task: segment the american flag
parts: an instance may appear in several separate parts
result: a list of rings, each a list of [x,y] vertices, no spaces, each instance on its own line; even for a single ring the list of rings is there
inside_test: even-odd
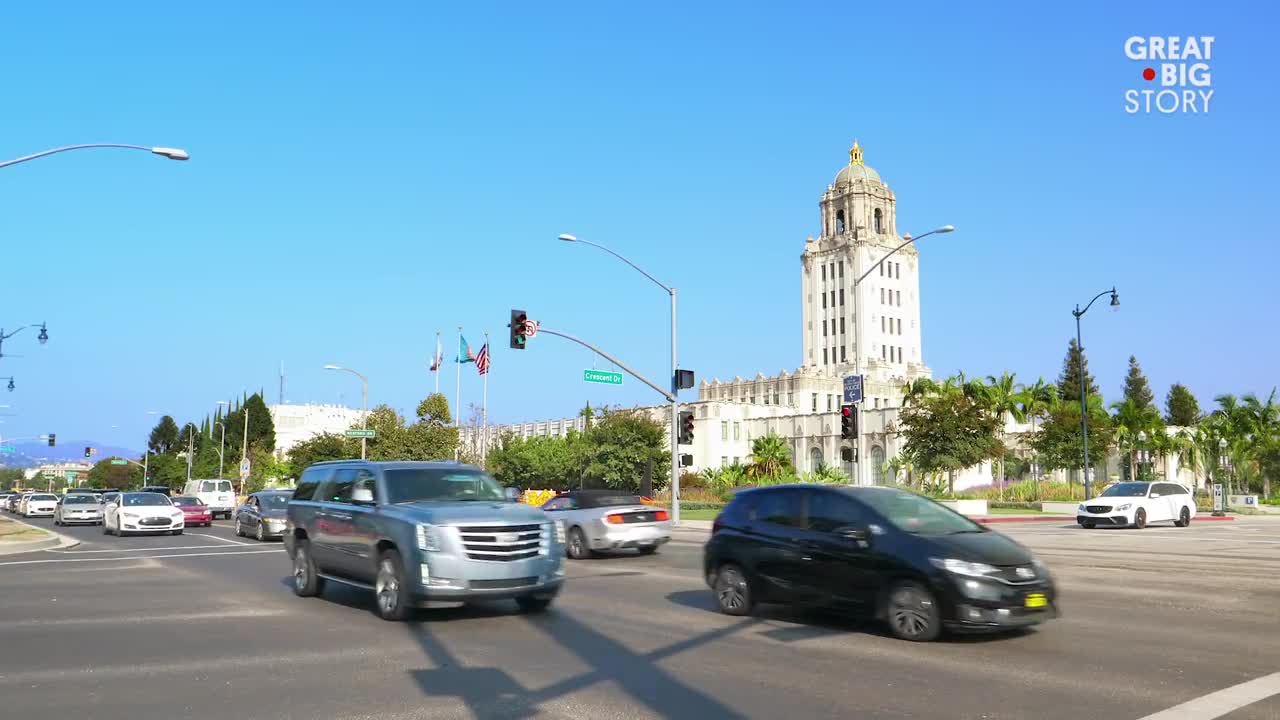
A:
[[[475,359],[479,375],[483,376],[488,373],[490,365],[490,360],[488,348],[488,343],[486,342],[482,347]]]

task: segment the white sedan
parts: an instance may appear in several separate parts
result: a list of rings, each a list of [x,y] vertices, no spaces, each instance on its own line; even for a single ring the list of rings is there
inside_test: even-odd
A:
[[[1163,482],[1121,482],[1108,487],[1102,494],[1079,505],[1077,512],[1077,523],[1086,529],[1104,526],[1145,528],[1149,523],[1168,521],[1179,527],[1187,527],[1196,513],[1195,501],[1189,490],[1180,484]]]
[[[52,494],[37,493],[31,495],[27,500],[24,506],[23,513],[25,517],[49,516],[50,517],[54,515],[58,500],[57,496]]]
[[[158,493],[128,492],[119,494],[103,506],[103,533],[123,536],[129,533],[169,533],[175,535],[182,534],[185,526],[183,513],[181,509],[173,505],[168,497]]]

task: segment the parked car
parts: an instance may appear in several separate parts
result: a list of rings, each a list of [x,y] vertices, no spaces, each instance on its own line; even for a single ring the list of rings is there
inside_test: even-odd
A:
[[[93,493],[68,493],[58,502],[54,515],[54,525],[82,524],[100,524],[102,520],[102,509]]]
[[[172,497],[172,489],[167,486],[147,486],[140,488],[139,492],[148,492],[162,494],[168,497]]]
[[[913,641],[932,641],[945,629],[960,631],[1000,630],[1037,624],[1057,616],[1055,588],[1048,570],[1025,547],[927,498],[897,488],[820,485],[782,485],[738,492],[717,518],[704,552],[704,574],[722,613],[746,616],[756,603],[824,604],[886,621],[894,636]]]
[[[8,510],[8,502],[11,497],[15,494],[11,492],[4,492],[0,494],[0,509]]]
[[[120,493],[119,491],[104,491],[99,497],[99,504],[104,506],[114,501]]]
[[[35,493],[26,497],[23,503],[22,511],[22,515],[26,517],[52,517],[55,513],[58,502],[57,496],[49,493]]]
[[[181,495],[197,497],[208,506],[215,519],[220,516],[230,519],[233,511],[236,507],[236,497],[234,489],[230,480],[224,480],[200,479],[187,482]]]
[[[1195,500],[1189,489],[1177,483],[1161,482],[1122,482],[1111,485],[1098,496],[1079,505],[1077,512],[1077,523],[1087,530],[1102,526],[1145,528],[1151,522],[1171,521],[1177,527],[1187,527],[1196,514]]]
[[[24,492],[14,497],[10,502],[10,512],[17,514],[23,514],[25,511],[25,503],[34,493],[34,491],[24,491]]]
[[[212,513],[209,507],[202,502],[198,497],[190,496],[179,496],[171,498],[171,502],[183,512],[184,518],[184,527],[201,526],[208,527],[212,525]]]
[[[514,490],[505,490],[480,468],[451,462],[387,462],[341,461],[315,464],[305,470],[289,502],[284,545],[293,562],[293,590],[299,597],[319,594],[328,580],[373,591],[379,615],[388,620],[404,619],[413,607],[432,600],[461,601],[513,597],[523,611],[534,612],[548,608],[563,584],[564,528],[538,509],[516,502]]]
[[[167,496],[156,493],[128,492],[116,494],[115,498],[104,505],[103,522],[103,533],[124,536],[129,533],[169,533],[175,535],[181,535],[185,526],[183,513],[180,508],[175,507]]]
[[[672,528],[667,510],[645,505],[639,496],[615,491],[588,490],[570,492],[550,499],[540,507],[553,518],[563,523],[567,533],[567,555],[575,559],[583,559],[597,554],[601,551],[634,548],[642,554],[653,554],[661,545],[670,541]]]
[[[237,511],[234,520],[236,536],[252,536],[261,542],[271,538],[281,538],[285,529],[287,506],[293,491],[260,491],[250,495],[246,501]]]

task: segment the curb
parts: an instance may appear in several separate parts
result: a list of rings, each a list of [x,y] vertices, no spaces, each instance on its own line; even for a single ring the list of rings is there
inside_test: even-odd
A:
[[[1075,525],[1075,521],[1073,517],[1062,515],[1056,516],[1011,516],[1003,517],[999,516],[979,517],[972,517],[968,519],[981,524],[1013,523],[1030,522],[1069,522]]]
[[[47,533],[52,536],[41,540],[18,542],[0,544],[0,555],[9,555],[39,551],[57,548],[70,548],[80,545],[81,541],[66,535],[30,524],[16,518],[6,518],[18,524]]]

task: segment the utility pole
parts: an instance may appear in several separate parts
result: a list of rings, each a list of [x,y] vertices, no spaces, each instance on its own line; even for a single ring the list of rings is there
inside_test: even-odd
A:
[[[242,446],[242,459],[241,466],[243,467],[244,463],[247,458],[247,440],[248,420],[249,416],[247,403],[243,406],[244,416],[244,426]],[[245,479],[242,473],[240,481],[240,495],[244,495],[244,485]]]
[[[187,461],[187,472],[186,477],[188,484],[192,478],[193,450],[194,433],[195,431],[194,423],[189,426],[189,447]]]

